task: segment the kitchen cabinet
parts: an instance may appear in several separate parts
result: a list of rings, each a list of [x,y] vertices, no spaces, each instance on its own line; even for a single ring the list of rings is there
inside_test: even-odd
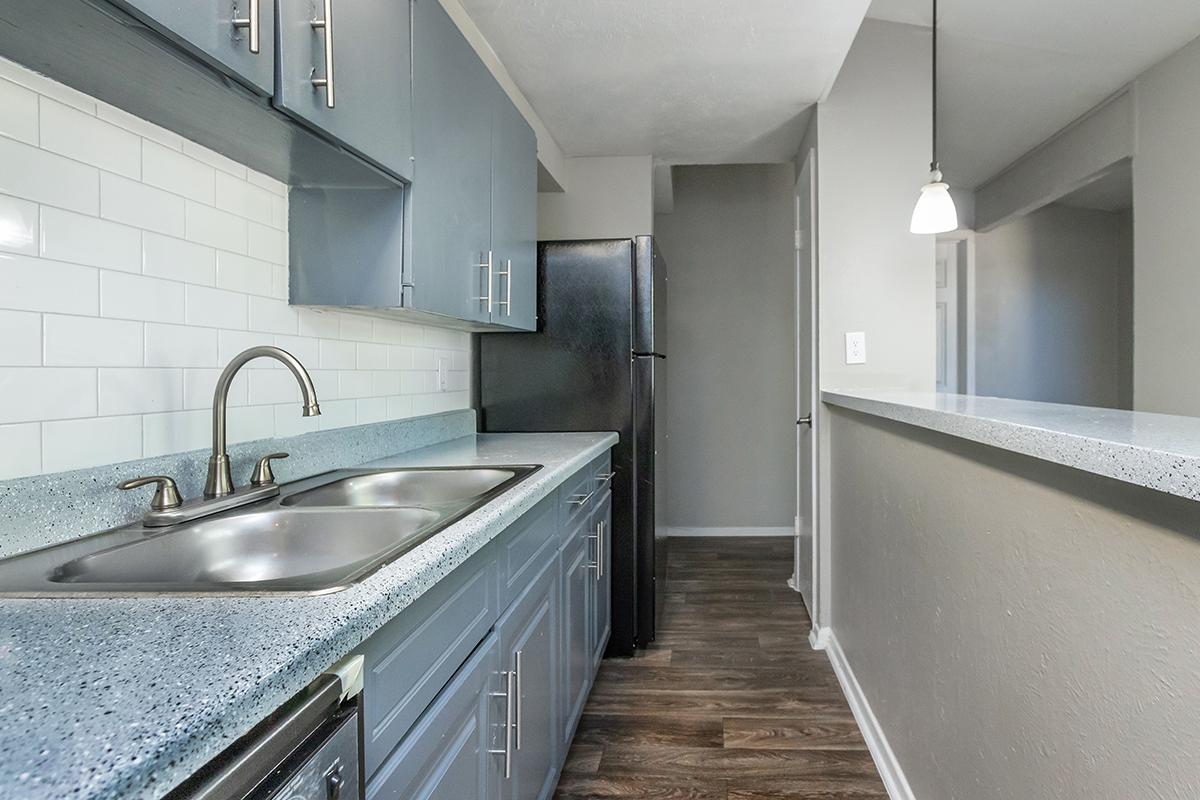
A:
[[[272,0],[147,0],[112,0],[113,4],[159,32],[176,45],[261,95],[269,97],[273,94],[275,85],[275,13]]]
[[[553,791],[558,772],[558,656],[557,615],[559,610],[557,558],[549,560],[497,628],[501,644],[501,656],[515,676],[513,683],[515,707],[515,745],[512,756],[511,777],[502,784],[501,800],[537,800],[548,797]]]
[[[568,748],[574,733],[575,723],[586,702],[593,672],[592,664],[595,588],[595,582],[590,543],[581,526],[563,548],[561,576],[561,613],[560,617],[562,642],[561,657],[562,680],[560,699],[565,712],[562,716],[560,730],[560,745]]]
[[[591,633],[591,666],[593,671],[598,668],[607,646],[611,631],[611,558],[612,494],[606,487],[591,519],[591,529],[595,534],[594,545],[594,562],[598,567],[592,574],[593,579],[590,584],[591,599],[589,604],[592,616]],[[609,471],[606,464],[604,471]]]
[[[504,326],[527,331],[536,330],[537,277],[536,272],[537,161],[536,136],[525,119],[503,91],[495,91],[492,107],[491,209],[492,252],[495,295],[491,320]]]
[[[498,636],[493,633],[484,641],[426,713],[416,727],[367,786],[367,800],[447,800],[451,798],[466,800],[495,800],[501,783],[502,762],[491,751],[502,747],[503,730],[497,731],[491,721],[504,718],[496,700],[501,668]]]
[[[278,76],[274,88],[274,104],[280,110],[318,130],[402,179],[412,178],[412,155],[411,36],[409,7],[403,0],[277,0],[278,50]]]

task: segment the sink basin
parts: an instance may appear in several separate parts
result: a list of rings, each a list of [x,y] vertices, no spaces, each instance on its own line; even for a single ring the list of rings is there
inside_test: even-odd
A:
[[[282,486],[280,495],[239,509],[168,527],[148,528],[135,524],[0,560],[0,597],[109,596],[179,594],[320,594],[348,588],[512,487],[541,467],[524,465],[511,467],[354,470],[335,471]]]
[[[515,479],[517,474],[513,469],[454,468],[450,469],[422,469],[382,471],[348,477],[290,495],[282,500],[282,506],[355,507],[388,507],[443,504],[468,501],[486,494]]]
[[[146,590],[161,590],[176,586],[200,587],[214,585],[241,584],[267,590],[282,583],[291,588],[317,589],[344,581],[376,560],[411,548],[428,537],[442,514],[427,509],[403,508],[380,514],[297,513],[279,510],[203,520],[192,525],[127,544],[119,545],[66,562],[49,577],[53,583],[114,584]]]

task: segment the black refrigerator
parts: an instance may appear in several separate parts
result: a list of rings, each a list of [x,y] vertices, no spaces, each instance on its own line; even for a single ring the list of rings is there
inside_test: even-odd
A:
[[[651,236],[630,239],[546,242],[538,244],[538,323],[536,333],[480,335],[478,386],[481,428],[485,432],[616,431],[621,439],[613,450],[612,627],[608,655],[629,655],[653,641],[664,598],[666,555],[665,530],[656,525],[656,510],[662,515],[662,476],[666,454],[665,426],[656,424],[655,409],[665,407],[666,269]]]

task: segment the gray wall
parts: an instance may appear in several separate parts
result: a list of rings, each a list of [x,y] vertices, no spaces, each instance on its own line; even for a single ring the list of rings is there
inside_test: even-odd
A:
[[[976,393],[984,395],[1105,407],[1131,407],[1132,369],[1129,354],[1132,343],[1132,243],[1129,234],[1129,214],[1051,205],[976,238]]]
[[[833,631],[917,798],[988,800],[1124,800],[1128,798],[1192,798],[1200,796],[1200,764],[1194,749],[1200,737],[1197,606],[1200,595],[1200,506],[1192,502],[902,425],[833,409]]]
[[[667,524],[672,527],[792,527],[795,512],[794,337],[793,170],[791,164],[767,165],[676,167],[673,213],[655,217],[656,238],[669,267],[667,374],[670,392],[666,416],[670,445]]]
[[[627,157],[580,157],[563,159],[566,182],[563,192],[538,193],[538,240],[562,240],[633,237],[653,233],[653,170],[651,156]]]
[[[1200,314],[1197,310],[1200,287],[1200,138],[1200,39],[1145,73],[1137,82],[1138,134],[1134,163],[1135,253],[1135,404],[1138,409],[1200,416]]]

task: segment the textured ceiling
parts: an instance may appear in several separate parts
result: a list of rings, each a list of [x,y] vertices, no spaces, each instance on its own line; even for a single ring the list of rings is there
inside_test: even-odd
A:
[[[804,110],[828,90],[863,19],[869,0],[650,0],[460,0],[567,155],[652,155],[665,163],[725,163],[782,161],[793,156],[802,131]]]
[[[1161,60],[1200,34],[1200,0],[939,0],[939,102],[942,168],[951,182],[970,189],[979,185]],[[930,0],[874,0],[867,15],[880,19],[929,26],[931,14]]]

